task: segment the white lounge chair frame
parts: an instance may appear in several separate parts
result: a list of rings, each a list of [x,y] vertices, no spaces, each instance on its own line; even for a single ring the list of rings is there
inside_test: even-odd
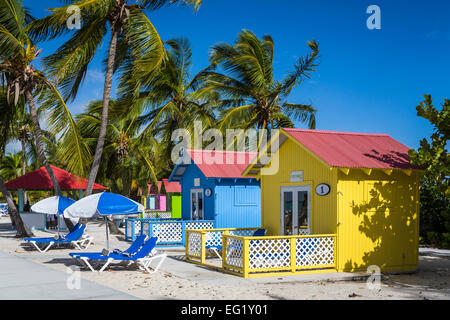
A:
[[[91,244],[94,239],[92,236],[82,236],[82,238],[78,240],[69,242],[60,243],[56,243],[57,245],[60,244],[72,244],[78,249],[82,251],[85,251]],[[36,241],[27,241],[30,243],[40,252],[43,253],[47,252],[55,243],[54,241],[49,242],[48,246],[43,249],[41,249]]]
[[[166,253],[159,252],[154,249],[150,254],[150,255],[143,258],[140,258],[136,260],[132,260],[128,261],[130,266],[132,263],[136,263],[139,269],[143,271],[146,271],[151,274],[157,272],[160,267],[165,259],[166,259],[167,255]],[[74,257],[75,259],[79,259],[83,261],[92,272],[97,272],[102,273],[115,259],[111,258],[107,259],[106,263],[98,271],[94,269],[94,268],[89,261],[90,259],[87,257],[80,256],[82,257]],[[153,271],[149,269],[150,263],[154,260],[160,258],[159,262],[155,268],[153,268]],[[119,264],[128,260],[118,260]]]

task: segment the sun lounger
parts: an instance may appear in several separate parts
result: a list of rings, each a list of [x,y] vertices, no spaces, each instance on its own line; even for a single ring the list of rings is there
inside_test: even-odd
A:
[[[26,238],[23,240],[34,245],[39,252],[43,253],[50,249],[54,244],[73,244],[77,249],[82,250],[86,250],[92,242],[93,237],[85,235],[83,236],[86,226],[77,222],[72,231],[68,234],[64,236],[60,236],[58,239],[52,238]],[[48,246],[43,249],[40,248],[38,244],[48,244]]]
[[[140,234],[130,246],[129,248],[123,251],[117,250],[119,249],[115,249],[110,253],[113,254],[121,254],[125,256],[130,256],[136,253],[142,246],[145,242],[147,240],[148,236],[144,234]],[[100,256],[105,256],[100,252],[76,252],[72,253],[69,253],[69,255],[76,259],[80,258],[81,256],[85,256],[90,257],[91,260],[93,258],[91,257]]]
[[[222,250],[222,245],[217,245],[215,246],[206,246],[205,248],[212,251],[212,252],[216,254],[219,259],[222,260],[222,255],[218,252]],[[264,229],[256,229],[252,236],[255,237],[260,237],[265,236],[266,232],[266,230]]]
[[[156,237],[152,237],[144,243],[140,249],[132,256],[125,256],[122,254],[110,253],[108,256],[98,255],[98,253],[94,253],[91,255],[87,253],[81,256],[70,255],[75,258],[83,261],[88,267],[91,271],[96,272],[96,270],[91,266],[90,260],[98,261],[102,261],[106,260],[106,263],[100,268],[99,272],[103,272],[113,261],[133,263],[133,262],[137,264],[140,270],[144,270],[149,273],[153,273],[157,271],[167,256],[167,253],[160,253],[155,250],[157,239]],[[149,270],[149,266],[153,259],[160,259],[159,263],[153,271]]]

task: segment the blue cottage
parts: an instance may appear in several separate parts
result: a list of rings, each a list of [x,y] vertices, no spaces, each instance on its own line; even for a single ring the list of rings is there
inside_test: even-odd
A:
[[[177,164],[168,181],[178,181],[181,185],[182,209],[182,220],[215,220],[215,228],[234,228],[261,227],[261,201],[260,182],[253,178],[245,178],[240,176],[257,153],[208,150],[187,150],[184,159]]]

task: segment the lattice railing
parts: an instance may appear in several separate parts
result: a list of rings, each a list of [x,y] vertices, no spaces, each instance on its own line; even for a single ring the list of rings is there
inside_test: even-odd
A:
[[[334,237],[330,236],[328,237],[300,238],[296,239],[296,266],[300,267],[307,266],[319,266],[334,265],[335,248]]]
[[[214,226],[214,222],[209,220],[186,221],[174,219],[127,219],[126,224],[126,240],[134,241],[141,232],[151,237],[158,237],[157,245],[174,246],[185,246],[185,229],[200,229],[211,228]]]
[[[214,229],[212,230],[200,230],[191,235],[190,230],[186,231],[189,239],[187,246],[193,247],[186,251],[187,260],[195,260],[209,266],[205,261],[208,254],[208,247],[214,247],[222,252],[222,270],[233,273],[239,274],[245,277],[261,274],[275,275],[284,271],[291,273],[295,273],[311,269],[330,269],[335,267],[335,255],[336,235],[312,235],[256,237],[250,236],[256,229]]]
[[[202,236],[202,232],[200,231],[192,230],[188,232],[187,238],[187,242],[188,244],[186,248],[187,254],[191,258],[200,260],[201,258],[202,240],[201,242]]]
[[[223,248],[225,251],[223,265],[230,269],[242,270],[243,264],[244,239],[225,235],[224,240],[223,239],[224,244]]]
[[[206,257],[209,256],[218,257],[211,253],[211,249],[215,248],[218,251],[222,251],[222,243],[223,235],[241,236],[245,236],[252,235],[258,228],[233,228],[215,229],[207,228],[200,230],[188,230],[192,228],[186,227],[186,237],[187,241],[186,246],[186,258],[193,260],[200,260],[205,263]],[[191,256],[190,251],[191,245],[194,249],[200,247],[201,256],[199,257],[195,255]],[[200,233],[200,236],[196,235]]]
[[[274,239],[268,239],[248,240],[249,244],[249,249],[248,256],[249,264],[248,268],[251,270],[256,269],[265,269],[290,267],[290,240],[285,238],[278,238]]]

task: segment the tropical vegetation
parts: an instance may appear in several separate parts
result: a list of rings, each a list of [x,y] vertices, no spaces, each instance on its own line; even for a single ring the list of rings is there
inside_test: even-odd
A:
[[[196,129],[194,122],[201,121],[204,130],[211,128],[269,129],[294,126],[295,120],[313,129],[316,122],[316,110],[312,105],[292,102],[288,98],[293,89],[309,78],[318,67],[319,47],[315,40],[308,42],[310,52],[298,60],[286,77],[278,81],[274,79],[274,41],[268,34],[260,38],[247,29],[240,32],[234,45],[219,43],[211,48],[210,59],[198,73],[192,74],[193,59],[190,42],[182,37],[163,41],[147,15],[154,10],[175,4],[187,4],[198,10],[201,0],[94,0],[67,1],[66,5],[52,9],[49,15],[41,19],[34,19],[20,0],[0,0],[0,72],[2,85],[0,92],[0,190],[10,206],[19,237],[32,235],[23,223],[4,182],[44,165],[53,181],[55,194],[62,194],[49,163],[89,179],[85,195],[91,194],[94,181],[106,185],[112,191],[136,199],[147,190],[148,184],[169,176],[174,164],[171,160],[171,152],[174,146],[173,133],[178,129],[186,129],[193,135]],[[73,117],[66,104],[76,98],[94,58],[100,54],[102,41],[108,41],[108,52],[104,64],[105,73],[103,99],[92,101],[86,105],[83,112]],[[54,52],[42,59],[42,69],[35,68],[35,62],[41,52],[37,44],[57,38],[67,36],[65,42]],[[78,5],[82,19],[81,28],[72,30],[66,26],[71,13],[70,5]],[[20,145],[21,152],[5,154],[8,142]],[[41,121],[45,118],[48,130],[41,129]],[[112,84],[114,77],[119,85],[114,93]]]
[[[420,199],[420,235],[423,243],[436,245],[442,247],[450,248],[450,156],[448,152],[448,144],[450,140],[450,100],[445,99],[441,106],[440,110],[433,105],[433,101],[431,95],[424,95],[425,99],[416,107],[417,115],[429,121],[433,128],[433,132],[429,140],[425,138],[420,141],[420,147],[416,150],[411,149],[409,153],[412,162],[423,167],[424,173],[421,178]]]

